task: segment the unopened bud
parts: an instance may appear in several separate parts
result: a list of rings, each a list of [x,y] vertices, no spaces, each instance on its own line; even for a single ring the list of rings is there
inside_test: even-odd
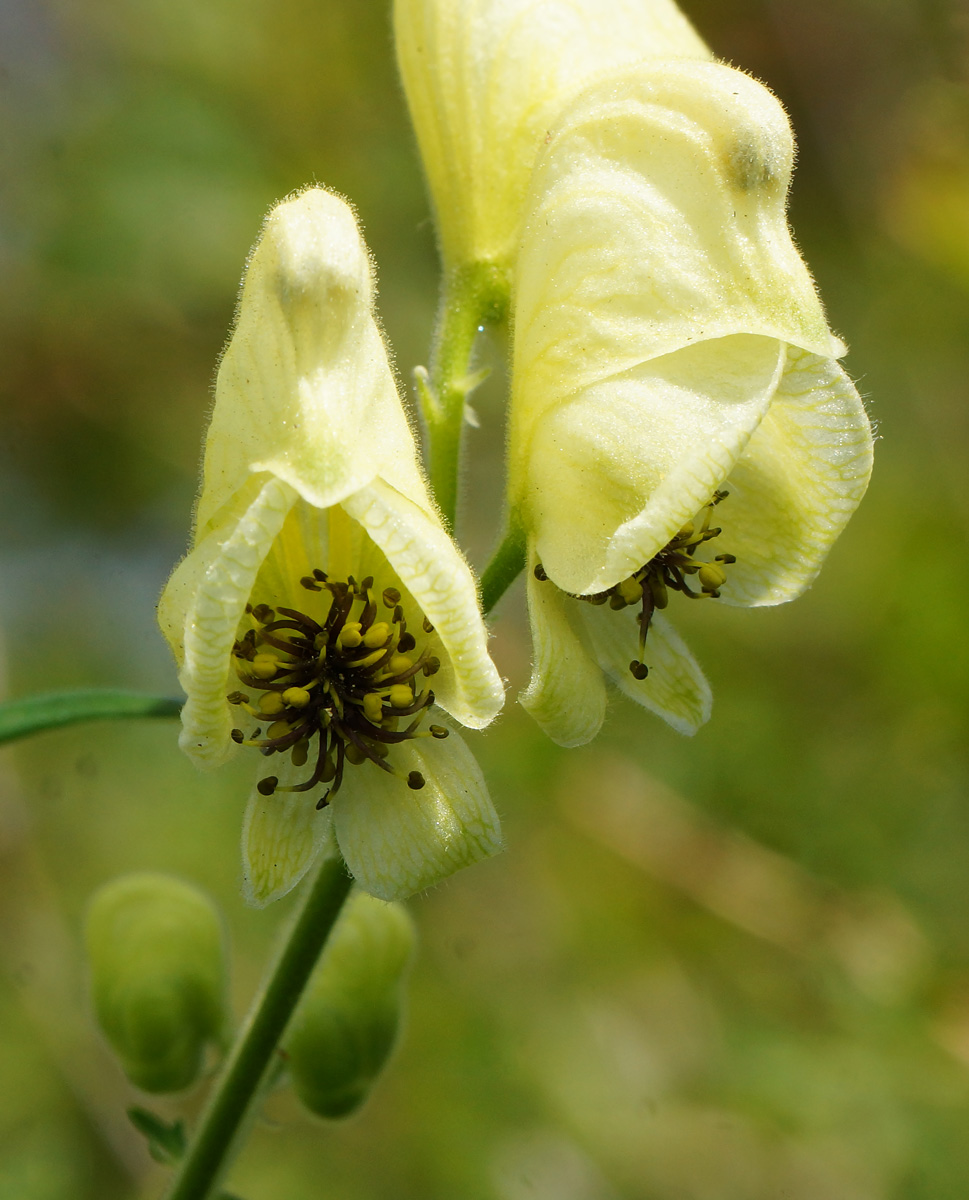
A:
[[[309,982],[284,1039],[294,1089],[304,1106],[318,1116],[335,1120],[352,1114],[365,1100],[396,1044],[401,1019],[402,985],[416,937],[411,918],[402,906],[377,900],[360,891],[348,903]]]
[[[195,888],[167,875],[149,873],[124,876],[105,885],[95,894],[88,911],[85,933],[94,1008],[99,1026],[119,1058],[126,1075],[138,1087],[150,1092],[179,1092],[195,1082],[202,1069],[206,1044],[220,1039],[225,1019],[225,954],[221,920],[211,901]]]

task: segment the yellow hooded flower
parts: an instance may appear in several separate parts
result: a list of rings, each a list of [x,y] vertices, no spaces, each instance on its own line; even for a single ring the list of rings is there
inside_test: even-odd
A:
[[[371,264],[351,210],[340,198],[314,187],[274,208],[248,263],[235,328],[219,370],[192,547],[164,590],[158,614],[176,656],[185,693],[181,746],[200,766],[217,764],[241,741],[262,764],[245,819],[243,846],[246,897],[262,905],[290,890],[334,837],[351,871],[366,890],[385,899],[406,896],[499,849],[499,825],[480,772],[465,744],[444,725],[428,723],[433,703],[470,728],[486,726],[502,705],[502,685],[489,656],[472,573],[443,529],[426,487],[372,308],[374,291]]]
[[[394,0],[395,39],[400,70],[436,210],[444,258],[448,268],[487,263],[501,275],[508,273],[513,259],[529,175],[549,129],[568,101],[600,73],[650,57],[709,58],[709,51],[671,0]]]
[[[604,78],[576,99],[553,132],[536,166],[526,207],[514,292],[515,336],[510,439],[510,504],[527,535],[530,557],[528,587],[535,652],[534,677],[522,701],[557,742],[580,745],[599,731],[606,702],[601,667],[627,694],[690,733],[709,716],[710,691],[694,660],[659,611],[672,590],[741,605],[775,604],[793,598],[806,588],[866,489],[873,443],[861,399],[836,360],[845,349],[830,333],[811,279],[790,238],[784,210],[794,151],[786,115],[768,90],[740,72],[709,61],[642,64]]]

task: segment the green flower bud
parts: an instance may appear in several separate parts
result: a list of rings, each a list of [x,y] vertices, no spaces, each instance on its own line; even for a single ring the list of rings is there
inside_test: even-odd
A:
[[[225,1018],[225,952],[221,920],[211,901],[194,887],[163,874],[145,873],[125,876],[105,884],[95,895],[89,907],[85,931],[93,1002],[97,1020],[131,1082],[147,1092],[176,1092],[190,1086],[200,1075],[206,1043],[220,1038]]]
[[[404,907],[379,901],[360,891],[349,901],[313,974],[284,1039],[294,1088],[302,1103],[316,1115],[334,1120],[349,1115],[361,1106],[396,1044],[401,1017],[402,982],[414,948],[415,930]]]

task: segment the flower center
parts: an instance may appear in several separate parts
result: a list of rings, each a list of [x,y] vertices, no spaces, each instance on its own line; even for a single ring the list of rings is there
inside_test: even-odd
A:
[[[608,602],[612,610],[620,610],[639,603],[642,611],[636,616],[639,627],[639,657],[630,662],[629,670],[637,680],[647,678],[648,668],[643,661],[647,633],[655,610],[667,608],[669,590],[678,591],[693,599],[718,598],[726,579],[724,566],[736,562],[735,556],[725,553],[708,562],[696,559],[695,554],[699,547],[720,535],[721,527],[710,527],[713,509],[729,495],[726,491],[717,491],[693,521],[687,522],[670,541],[650,560],[629,576],[604,592],[580,596],[568,593],[572,597],[598,606]],[[540,563],[534,569],[535,577],[542,582],[548,578]],[[696,576],[701,590],[695,591],[688,585],[687,577]]]
[[[287,752],[296,768],[308,762],[312,740],[316,739],[315,764],[305,782],[283,788],[274,774],[259,780],[258,789],[266,797],[277,791],[307,791],[328,784],[316,807],[323,808],[340,789],[346,764],[357,765],[367,761],[404,780],[411,789],[423,788],[426,780],[417,770],[405,775],[388,761],[393,745],[418,737],[446,738],[448,729],[435,725],[419,728],[435,698],[432,690],[418,691],[418,679],[436,674],[441,664],[426,648],[415,657],[416,641],[407,628],[397,589],[387,588],[375,599],[372,576],[358,584],[351,575],[346,582],[330,580],[321,569],[299,581],[308,591],[329,593],[329,607],[322,622],[296,609],[258,604],[245,606],[253,627],[233,646],[236,671],[244,687],[262,692],[254,705],[246,692],[233,692],[226,698],[269,727],[255,729],[247,738],[240,729],[231,730],[234,742],[259,748],[265,757]],[[425,617],[422,630],[429,635],[434,629]]]

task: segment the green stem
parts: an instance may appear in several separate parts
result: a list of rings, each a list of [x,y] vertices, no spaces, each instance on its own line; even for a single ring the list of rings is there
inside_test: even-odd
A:
[[[512,521],[503,540],[493,555],[482,575],[481,580],[482,607],[485,615],[490,613],[506,590],[525,567],[526,557],[526,548],[524,534],[520,526]]]
[[[166,1200],[207,1200],[226,1168],[232,1148],[254,1098],[258,1095],[268,1066],[353,883],[341,859],[326,859],[319,869],[273,971],[236,1042],[217,1081]]]
[[[429,375],[422,372],[418,377],[418,389],[428,437],[428,472],[432,489],[446,524],[453,530],[455,524],[465,406],[468,395],[481,380],[472,374],[472,358],[478,332],[483,325],[497,323],[504,319],[507,309],[508,284],[504,273],[491,263],[476,263],[453,271],[446,281],[434,336]]]
[[[0,704],[0,743],[11,741],[50,729],[95,719],[170,718],[178,716],[182,706],[181,700],[105,688],[92,688],[29,696]]]

